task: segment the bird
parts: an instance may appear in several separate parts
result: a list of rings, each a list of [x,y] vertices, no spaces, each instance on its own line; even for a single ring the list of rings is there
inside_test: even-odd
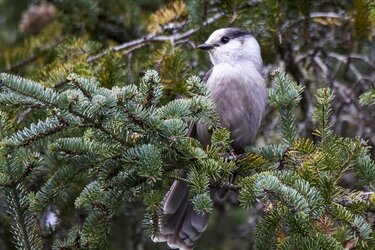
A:
[[[208,90],[208,96],[215,104],[220,124],[231,132],[232,142],[231,146],[236,153],[244,152],[245,147],[251,145],[259,128],[266,105],[266,87],[263,75],[263,63],[259,44],[251,32],[238,28],[231,27],[218,29],[211,34],[205,43],[201,44],[197,48],[207,51],[213,66],[206,74],[203,80]],[[210,213],[196,213],[189,198],[189,188],[186,182],[176,179],[165,196],[161,205],[163,218],[159,224],[159,234],[153,237],[154,242],[166,242],[171,249],[191,250],[207,227]],[[205,124],[198,122],[189,130],[190,135],[200,141],[203,148],[210,144],[211,138],[211,133]]]

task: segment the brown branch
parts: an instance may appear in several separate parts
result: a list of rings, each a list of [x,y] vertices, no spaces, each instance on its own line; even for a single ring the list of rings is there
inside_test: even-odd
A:
[[[191,36],[201,29],[199,28],[209,25],[223,17],[225,15],[222,13],[218,13],[204,22],[202,26],[198,28],[191,29],[181,34],[166,35],[162,35],[148,34],[138,39],[134,40],[121,44],[117,46],[111,47],[104,51],[96,55],[89,57],[87,60],[88,63],[95,61],[111,52],[117,52],[127,50],[133,47],[139,46],[142,47],[147,44],[155,42],[160,42],[171,41],[172,44],[175,44]]]
[[[343,16],[334,12],[313,12],[310,14],[310,18],[331,18],[344,19],[348,17],[344,16]]]
[[[369,66],[373,68],[375,68],[375,62],[374,62],[367,56],[362,55],[358,54],[351,54],[347,56],[350,58],[360,60],[367,64]]]
[[[332,52],[330,52],[326,54],[328,55],[328,56],[335,59],[340,62],[346,64],[346,65],[353,73],[357,79],[357,82],[361,82],[363,80],[367,80],[367,78],[363,76],[362,75],[359,71],[356,66],[351,63],[351,59],[356,59],[361,60],[369,65],[370,67],[375,68],[375,65],[371,62],[372,61],[364,56],[361,56],[356,54],[352,54],[347,56],[342,55]]]
[[[17,124],[20,124],[31,111],[35,109],[38,109],[44,106],[42,105],[34,105],[30,107],[29,107],[18,115],[16,121]]]
[[[372,204],[370,200],[373,195],[375,195],[375,192],[362,192],[357,195],[353,196],[344,195],[340,197],[334,198],[333,201],[334,202],[339,204],[345,206],[353,205],[360,202],[368,204]]]

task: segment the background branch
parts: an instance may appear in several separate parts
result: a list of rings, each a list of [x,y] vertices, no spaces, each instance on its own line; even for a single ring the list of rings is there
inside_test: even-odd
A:
[[[191,29],[181,34],[166,35],[162,35],[148,34],[138,39],[121,44],[110,48],[98,54],[88,58],[87,61],[88,63],[95,61],[111,52],[117,52],[127,50],[124,54],[130,52],[129,48],[135,47],[140,48],[150,43],[155,42],[162,42],[169,41],[173,44],[180,42],[193,35],[202,28],[213,23],[223,17],[225,13],[217,13],[212,17],[206,20],[201,27]]]

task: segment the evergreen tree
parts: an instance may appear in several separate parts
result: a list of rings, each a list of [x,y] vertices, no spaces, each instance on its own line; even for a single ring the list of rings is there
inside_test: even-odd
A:
[[[197,212],[213,212],[212,224],[196,249],[353,249],[372,249],[375,242],[373,215],[374,204],[375,164],[370,146],[375,144],[375,126],[372,121],[375,114],[373,107],[359,104],[374,104],[373,76],[374,68],[374,4],[370,1],[282,1],[274,0],[252,1],[161,1],[85,0],[17,1],[0,0],[1,11],[5,18],[0,20],[0,43],[3,49],[0,53],[0,155],[0,200],[6,206],[0,209],[0,244],[6,249],[158,249],[165,247],[149,241],[149,237],[158,233],[158,223],[161,218],[160,204],[171,183],[176,179],[187,182],[190,187],[190,197]],[[265,62],[270,84],[268,94],[269,108],[258,143],[236,158],[230,157],[230,132],[220,127],[214,106],[200,77],[210,65],[202,53],[192,49],[217,27],[236,26],[251,30],[261,43]],[[190,122],[203,121],[213,132],[211,146],[204,150],[198,141],[187,136]],[[214,201],[210,196],[211,187],[230,190],[229,201]],[[355,182],[344,183],[349,174],[355,176]],[[227,232],[218,225],[225,222],[231,227]],[[247,221],[247,208],[256,226]],[[184,178],[179,175],[182,169],[187,173]],[[358,113],[348,118],[351,109]],[[228,241],[230,233],[236,241]],[[230,231],[242,225],[242,230]]]

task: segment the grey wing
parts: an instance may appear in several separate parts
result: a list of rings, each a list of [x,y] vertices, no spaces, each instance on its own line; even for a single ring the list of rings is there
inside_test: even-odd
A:
[[[190,122],[188,130],[187,136],[194,138],[196,138],[196,130],[197,126],[196,122]]]
[[[212,73],[213,69],[213,67],[208,71],[207,71],[203,79],[203,82],[206,83],[207,83],[208,80]]]
[[[200,214],[194,211],[192,203],[189,201],[188,190],[189,188],[186,182],[175,180],[169,191],[164,198],[162,205],[163,215],[160,224],[160,234],[152,238],[153,241],[158,242],[167,242],[170,248],[178,248],[181,250],[191,250],[196,242],[208,225],[209,215],[208,213]]]

